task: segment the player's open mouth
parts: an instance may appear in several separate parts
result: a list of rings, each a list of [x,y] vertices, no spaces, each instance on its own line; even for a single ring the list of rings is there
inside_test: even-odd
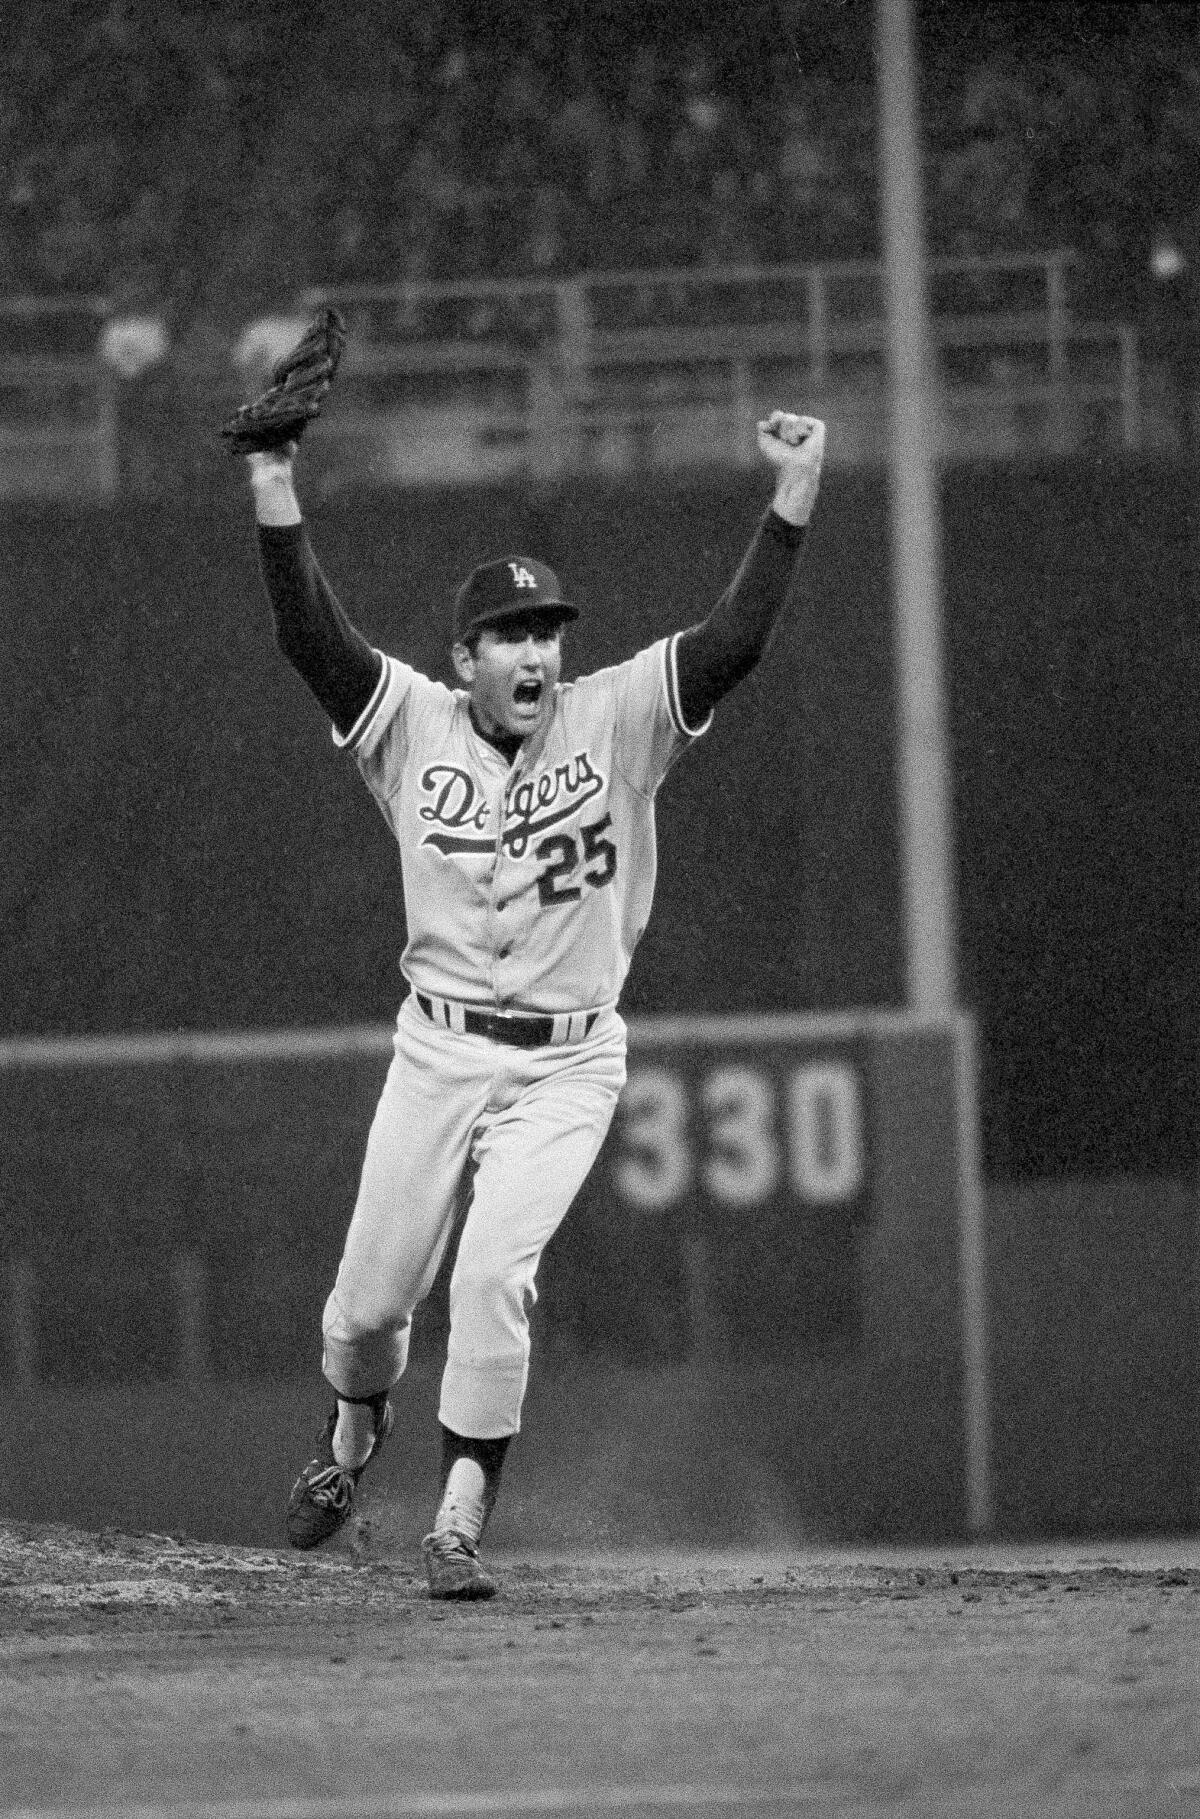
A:
[[[513,693],[514,703],[519,706],[536,706],[541,699],[542,689],[541,683],[533,681],[526,681],[515,684]]]

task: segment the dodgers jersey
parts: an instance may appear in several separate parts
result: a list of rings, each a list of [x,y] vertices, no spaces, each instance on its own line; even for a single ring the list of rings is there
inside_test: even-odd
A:
[[[651,910],[656,874],[655,792],[674,761],[709,726],[686,727],[679,698],[675,633],[617,665],[556,686],[547,726],[523,745],[511,766],[471,725],[467,691],[449,688],[385,653],[377,689],[353,728],[334,742],[350,749],[400,847],[408,936],[400,966],[414,990],[502,1010],[560,1013],[615,1005]]]

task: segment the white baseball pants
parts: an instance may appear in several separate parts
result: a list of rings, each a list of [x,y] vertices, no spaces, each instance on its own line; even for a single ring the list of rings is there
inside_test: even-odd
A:
[[[588,1036],[576,1043],[525,1050],[448,1030],[428,1020],[410,995],[398,1014],[393,1056],[369,1134],[356,1202],[337,1276],[323,1313],[324,1374],[338,1393],[363,1398],[395,1383],[406,1366],[413,1311],[430,1291],[465,1196],[470,1195],[450,1285],[450,1333],[438,1415],[443,1425],[464,1436],[486,1439],[517,1433],[530,1362],[529,1313],[536,1300],[535,1276],[543,1249],[561,1222],[600,1151],[625,1079],[626,1025],[615,1010],[602,1011]]]

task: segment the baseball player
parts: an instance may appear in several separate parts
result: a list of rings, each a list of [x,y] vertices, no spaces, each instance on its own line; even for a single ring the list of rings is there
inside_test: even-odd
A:
[[[759,660],[790,588],[820,480],[825,427],[813,418],[776,410],[758,426],[758,447],[774,471],[774,493],[730,586],[703,620],[616,665],[566,683],[562,677],[564,628],[579,616],[549,566],[525,554],[482,562],[459,588],[449,630],[455,688],[428,677],[362,638],[328,585],[309,543],[294,483],[295,440],[247,454],[263,577],[280,645],[331,720],[334,744],[350,753],[400,847],[408,940],[400,963],[409,987],[396,1021],[392,1058],[368,1137],[356,1202],[323,1319],[323,1370],[336,1398],[317,1449],[292,1488],[286,1522],[291,1543],[307,1549],[331,1537],[351,1515],[357,1482],[392,1428],[391,1392],[405,1370],[412,1316],[430,1288],[465,1205],[450,1286],[450,1330],[438,1411],[443,1445],[439,1502],[421,1554],[433,1598],[485,1598],[497,1588],[478,1552],[511,1438],[518,1432],[530,1359],[529,1317],[540,1257],[599,1153],[625,1079],[626,1034],[617,1001],[654,895],[656,790],[676,758],[709,727],[715,705]]]

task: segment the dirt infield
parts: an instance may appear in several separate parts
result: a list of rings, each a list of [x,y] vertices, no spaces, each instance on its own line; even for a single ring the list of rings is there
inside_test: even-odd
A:
[[[493,1558],[503,1589],[493,1603],[461,1607],[430,1604],[413,1557],[382,1556],[363,1532],[320,1558],[173,1538],[0,1522],[0,1751],[3,1815],[221,1819],[366,1819],[366,1815],[600,1813],[916,1815],[1147,1816],[1200,1810],[1200,1542],[1082,1553],[989,1550],[678,1554]]]

